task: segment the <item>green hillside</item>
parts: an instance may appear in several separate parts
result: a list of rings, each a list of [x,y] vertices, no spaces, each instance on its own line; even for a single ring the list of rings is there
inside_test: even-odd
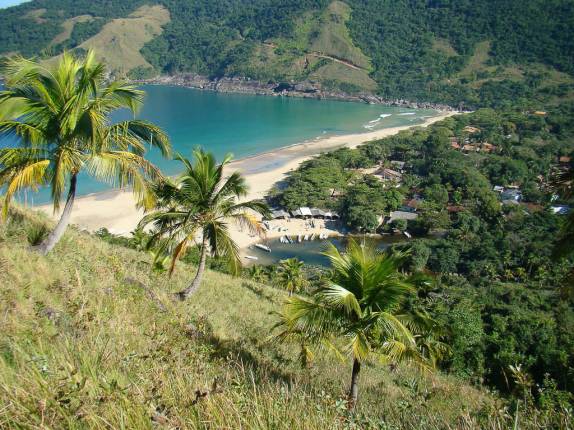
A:
[[[65,49],[81,49],[86,45],[99,48],[118,74],[131,72],[132,76],[147,76],[193,72],[213,77],[238,75],[265,81],[316,82],[329,89],[341,89],[347,92],[375,92],[385,97],[445,102],[455,105],[462,103],[470,107],[506,105],[510,99],[525,105],[532,103],[553,104],[572,95],[574,66],[574,5],[569,0],[530,0],[527,5],[518,0],[439,1],[317,0],[291,0],[279,2],[272,0],[228,0],[215,2],[208,0],[164,0],[156,3],[139,0],[119,2],[55,0],[50,1],[35,0],[0,12],[0,53],[51,56]],[[110,43],[110,26],[127,18],[143,5],[154,5],[168,12],[171,20],[157,19],[160,28],[143,27],[144,32],[115,32]],[[118,48],[127,44],[136,52],[126,55]],[[122,58],[122,65],[112,61]]]
[[[300,369],[295,345],[266,343],[276,312],[286,295],[277,289],[210,271],[199,293],[186,303],[172,301],[170,293],[184,286],[192,269],[182,263],[171,280],[165,275],[151,274],[148,255],[108,243],[72,228],[48,258],[29,251],[28,243],[45,219],[16,209],[7,222],[0,223],[0,309],[3,335],[0,341],[0,428],[246,428],[250,429],[389,428],[506,428],[513,419],[505,410],[503,399],[441,374],[425,376],[410,368],[392,369],[375,364],[368,365],[362,378],[363,390],[357,415],[346,415],[344,403],[349,364],[320,356],[312,369]],[[538,428],[529,416],[521,416],[522,428]],[[546,416],[538,414],[538,424],[549,423]]]

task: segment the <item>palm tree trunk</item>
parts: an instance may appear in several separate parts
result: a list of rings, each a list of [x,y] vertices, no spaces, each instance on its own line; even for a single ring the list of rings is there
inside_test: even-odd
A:
[[[33,248],[42,255],[48,254],[60,240],[66,230],[70,220],[76,194],[77,174],[72,174],[70,181],[70,186],[65,206],[61,216],[55,228],[42,243]]]
[[[352,374],[351,385],[349,393],[349,410],[353,410],[357,402],[358,398],[358,381],[361,367],[361,363],[355,358],[353,362]]]
[[[208,239],[204,233],[201,248],[201,252],[200,259],[198,267],[195,278],[189,286],[177,294],[181,301],[186,300],[190,296],[196,292],[200,285],[205,269],[205,267],[207,256]]]

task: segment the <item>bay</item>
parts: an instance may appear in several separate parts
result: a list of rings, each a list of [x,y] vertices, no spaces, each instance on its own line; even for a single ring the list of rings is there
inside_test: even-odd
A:
[[[377,129],[422,123],[425,119],[436,114],[435,110],[401,108],[352,102],[222,93],[190,89],[175,86],[146,85],[141,88],[146,91],[145,105],[136,117],[151,121],[164,129],[169,135],[175,152],[191,158],[192,148],[200,146],[213,153],[220,160],[227,153],[232,153],[236,159],[254,155],[302,142],[324,137],[371,131]],[[178,174],[179,163],[164,159],[158,151],[151,150],[146,157],[161,168],[165,175]],[[82,175],[79,181],[78,194],[83,195],[108,190],[109,186],[94,180],[86,175]],[[41,190],[36,193],[29,193],[26,200],[30,203],[41,204],[49,201],[49,190]],[[114,115],[113,120],[118,121],[130,118],[126,111]],[[4,138],[0,146],[13,146],[15,141],[7,143]]]

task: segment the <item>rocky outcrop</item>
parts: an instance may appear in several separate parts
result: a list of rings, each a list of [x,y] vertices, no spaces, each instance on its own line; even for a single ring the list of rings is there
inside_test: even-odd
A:
[[[410,108],[426,108],[442,110],[455,110],[449,106],[439,104],[423,102],[413,102],[401,99],[388,100],[374,94],[366,93],[349,94],[344,92],[324,89],[320,82],[313,81],[293,82],[264,82],[242,77],[226,77],[211,79],[205,76],[194,74],[181,74],[173,76],[162,76],[152,79],[133,81],[139,83],[183,86],[183,87],[215,91],[225,93],[237,93],[261,95],[291,97],[341,100]]]

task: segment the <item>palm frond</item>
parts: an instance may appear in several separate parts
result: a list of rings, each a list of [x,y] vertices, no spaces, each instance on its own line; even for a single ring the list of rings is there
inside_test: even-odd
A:
[[[170,267],[169,272],[170,278],[174,271],[177,260],[181,258],[181,257],[185,252],[188,244],[190,240],[189,236],[183,239],[175,248],[172,254]]]
[[[146,150],[145,144],[159,149],[164,157],[171,157],[171,147],[168,136],[158,127],[148,121],[140,120],[131,120],[118,123],[111,126],[107,136],[110,141],[110,148],[114,147],[120,150],[134,150],[139,154],[143,154]]]
[[[306,333],[324,336],[329,335],[337,335],[341,333],[342,325],[340,317],[340,313],[312,299],[303,297],[290,297],[284,306],[283,313],[290,322],[292,329],[299,330]]]
[[[256,200],[248,201],[230,205],[224,212],[224,216],[228,216],[240,212],[250,211],[265,217],[271,216],[271,212],[268,205],[263,201]]]
[[[263,228],[262,222],[255,216],[249,213],[238,213],[231,216],[230,218],[235,222],[242,228],[246,228],[250,233],[261,237],[265,235],[265,231]]]
[[[318,294],[319,300],[320,300],[329,306],[335,309],[343,309],[348,315],[355,314],[356,318],[360,319],[363,313],[355,295],[350,291],[341,286],[335,284],[331,284],[326,288],[321,290]]]
[[[50,164],[50,160],[41,160],[37,161],[32,161],[16,170],[17,169],[12,169],[10,174],[7,175],[0,173],[0,179],[5,175],[9,178],[4,181],[7,185],[5,195],[3,209],[3,214],[4,218],[8,215],[8,211],[11,200],[14,194],[18,191],[25,188],[30,188],[37,189],[39,185],[44,185],[47,181],[46,172]]]
[[[404,362],[415,365],[420,370],[424,372],[432,372],[433,368],[432,364],[420,353],[415,344],[407,344],[395,339],[389,339],[383,343],[379,350],[375,354],[379,359],[382,364],[394,364]]]
[[[347,348],[351,353],[353,357],[359,361],[365,361],[369,356],[371,352],[371,345],[370,345],[366,334],[362,331],[356,331],[351,337]]]
[[[49,179],[54,209],[58,210],[69,176],[78,174],[87,165],[101,178],[122,186],[131,185],[139,200],[148,205],[152,203],[152,196],[148,190],[147,180],[160,177],[159,171],[143,158],[147,144],[157,147],[167,156],[170,150],[168,138],[161,129],[145,121],[135,120],[110,126],[110,115],[115,109],[128,108],[135,112],[143,100],[144,93],[132,86],[117,82],[113,82],[106,86],[105,66],[97,60],[93,51],[89,51],[83,59],[77,58],[69,52],[64,52],[57,61],[45,64],[17,57],[4,61],[0,72],[6,79],[6,89],[0,92],[0,135],[18,137],[20,147],[44,151],[43,158],[51,160],[44,177]],[[21,169],[28,168],[20,177],[25,179],[30,170],[29,163],[20,163]],[[28,181],[14,182],[14,186],[24,186]]]
[[[237,245],[233,240],[230,235],[228,227],[225,222],[219,221],[213,221],[204,228],[204,235],[206,234],[209,240],[211,250],[214,256],[225,259],[231,274],[238,275],[241,270],[241,263],[239,255],[239,250]]]
[[[122,188],[128,186],[132,186],[139,204],[147,208],[151,208],[155,204],[154,195],[151,191],[151,181],[156,181],[162,178],[162,175],[158,168],[141,156],[127,151],[111,151],[107,152],[102,152],[89,158],[87,164],[88,171],[95,177],[114,186],[118,186]]]
[[[0,122],[0,134],[7,136],[14,136],[20,139],[24,145],[38,146],[45,143],[44,134],[40,128],[32,124],[25,123],[15,120],[5,120]],[[10,108],[13,106],[1,104],[0,107],[0,117],[5,116],[12,115],[14,112],[6,112],[1,108]]]
[[[213,198],[214,201],[216,201],[227,198],[231,196],[236,198],[240,198],[246,196],[248,189],[244,179],[239,172],[233,172],[225,181],[218,190]],[[218,183],[222,175],[223,174],[218,172]],[[222,164],[217,170],[222,170],[223,166]]]

